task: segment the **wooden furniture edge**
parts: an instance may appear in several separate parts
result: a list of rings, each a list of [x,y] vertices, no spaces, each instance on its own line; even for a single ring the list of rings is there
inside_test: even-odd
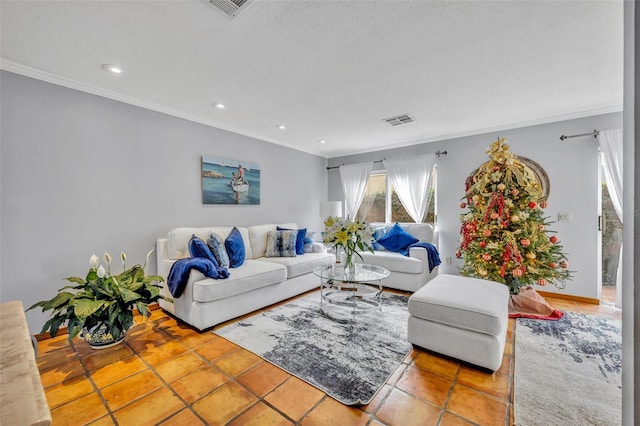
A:
[[[580,296],[571,295],[549,292],[536,290],[542,297],[547,298],[547,297],[552,298],[574,301],[583,303],[599,305],[601,300],[595,298],[591,298]]]

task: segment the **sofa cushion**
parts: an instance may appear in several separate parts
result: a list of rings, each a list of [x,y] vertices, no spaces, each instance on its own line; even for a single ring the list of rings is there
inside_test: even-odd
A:
[[[452,327],[493,335],[499,335],[507,323],[509,292],[507,286],[493,281],[453,275],[440,274],[410,297],[408,305],[409,313],[415,317],[448,325]]]
[[[422,261],[413,257],[408,257],[400,253],[388,251],[376,251],[375,253],[365,252],[359,252],[363,259],[364,264],[365,263],[376,265],[384,268],[392,272],[398,272],[414,274],[420,274],[424,272],[425,266]],[[356,255],[356,260],[359,261]]]
[[[213,254],[207,244],[201,239],[194,235],[193,235],[189,242],[189,252],[191,257],[204,258],[211,261],[217,268],[218,264]]]
[[[224,240],[217,234],[211,231],[207,240],[207,244],[211,250],[217,262],[220,267],[228,268],[230,264],[229,256],[228,255],[224,244]]]
[[[296,257],[296,250],[297,230],[272,230],[267,233],[267,244],[265,257]]]
[[[298,228],[297,231],[296,243],[295,247],[296,253],[297,255],[301,255],[304,254],[304,239],[306,235],[307,231],[307,229],[305,228]],[[277,226],[277,230],[292,230],[292,229],[280,227],[281,226]]]
[[[251,291],[255,289],[283,282],[287,279],[287,271],[284,266],[273,263],[265,262],[258,260],[246,260],[242,266],[231,271],[230,277],[223,280],[216,280],[207,278],[193,283],[193,300],[199,302],[206,302],[228,298],[233,296]]]
[[[168,232],[167,237],[167,256],[171,259],[176,259],[185,258],[190,256],[188,248],[188,244],[193,234],[206,242],[211,232],[213,232],[225,239],[234,227],[181,227],[175,228]],[[251,244],[245,244],[245,259],[251,259],[255,258],[252,252]],[[247,228],[238,228],[244,241],[249,242],[249,236]],[[265,241],[266,243],[266,234]]]
[[[242,236],[238,228],[234,227],[225,240],[225,248],[226,248],[230,263],[229,268],[236,268],[240,266],[244,263],[245,259],[245,247]]]
[[[408,246],[419,241],[417,238],[408,233],[397,223],[386,233],[385,236],[377,240],[377,242],[388,250],[395,252],[403,252],[407,250]]]
[[[312,272],[314,268],[321,266],[330,265],[335,262],[335,258],[333,255],[326,253],[304,253],[306,254],[295,257],[281,257],[259,258],[260,261],[268,262],[281,265],[287,268],[287,278],[292,278]]]

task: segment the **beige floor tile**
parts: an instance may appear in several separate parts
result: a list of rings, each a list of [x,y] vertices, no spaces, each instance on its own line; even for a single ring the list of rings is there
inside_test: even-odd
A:
[[[325,393],[295,377],[291,377],[263,399],[295,421],[298,421],[325,396]]]
[[[434,353],[420,350],[416,350],[414,354],[413,364],[420,368],[450,380],[454,379],[459,371],[460,365],[459,363],[451,359],[440,356]]]
[[[232,377],[236,377],[262,361],[262,359],[254,354],[244,349],[240,349],[230,353],[225,356],[213,361],[213,364],[217,366],[221,370]]]
[[[492,374],[469,367],[462,367],[457,379],[457,383],[467,386],[476,390],[488,393],[506,402],[509,400],[509,388],[510,380],[508,376],[496,373]]]
[[[161,380],[150,370],[146,370],[141,372],[106,387],[101,392],[111,410],[116,410],[143,396],[163,387]]]
[[[258,401],[258,399],[243,387],[233,382],[228,382],[210,394],[196,402],[192,406],[193,410],[209,424],[214,425],[221,425],[226,424]]]
[[[159,424],[165,426],[189,426],[204,425],[205,423],[198,417],[190,409],[186,408],[184,409],[168,419]]]
[[[52,419],[52,423],[57,426],[67,425],[71,426],[87,424],[109,414],[107,409],[96,393],[91,393],[83,397],[74,400],[51,411]]]
[[[258,402],[246,411],[229,423],[229,426],[263,426],[267,425],[272,426],[289,426],[294,424],[291,421],[273,409],[262,402]]]
[[[161,388],[118,410],[113,412],[120,426],[135,425],[150,425],[158,423],[168,418],[175,413],[183,409],[184,405],[171,391],[165,388]]]
[[[91,372],[91,376],[96,386],[101,389],[118,381],[140,372],[148,368],[146,364],[136,355],[131,355],[127,357],[99,368]]]
[[[414,366],[409,366],[402,378],[396,383],[396,387],[411,395],[428,402],[438,407],[443,407],[452,386],[452,381],[436,375],[433,373]]]
[[[440,409],[421,400],[403,392],[395,388],[375,415],[379,420],[388,425],[409,426],[425,426],[436,425],[440,414]]]
[[[94,392],[93,387],[85,375],[71,378],[55,385],[45,388],[45,393],[50,409],[56,408],[61,405],[70,402]]]
[[[196,401],[229,381],[229,378],[220,371],[214,367],[206,366],[203,368],[195,371],[171,383],[173,390],[183,399],[190,404]]]
[[[314,408],[311,412],[304,417],[300,423],[303,426],[328,425],[339,425],[362,426],[366,425],[370,419],[370,415],[356,408],[344,405],[330,397],[327,397],[322,400],[318,406]]]
[[[237,381],[252,392],[259,397],[262,397],[271,391],[290,377],[290,374],[267,362],[261,362],[258,365],[244,373],[237,378]]]
[[[445,409],[450,412],[474,423],[488,426],[505,424],[505,420],[508,415],[507,403],[499,400],[494,397],[462,385],[456,384]]]
[[[184,352],[162,363],[155,367],[155,371],[167,382],[172,382],[186,375],[195,370],[197,370],[205,366],[207,364],[198,356],[191,352]]]

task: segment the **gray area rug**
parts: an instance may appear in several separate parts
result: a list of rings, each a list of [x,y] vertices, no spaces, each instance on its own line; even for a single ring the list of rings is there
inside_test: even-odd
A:
[[[355,321],[341,323],[326,317],[319,311],[320,296],[317,292],[214,331],[218,335],[227,339],[258,355],[264,359],[322,390],[335,399],[347,405],[367,404],[400,364],[412,347],[407,338],[407,326],[408,314],[406,297],[382,292],[382,308],[356,317]]]
[[[514,397],[514,416],[516,426],[551,425],[619,425],[621,421],[621,370],[622,362],[621,321],[568,312],[561,320],[553,321],[518,319],[516,327]]]

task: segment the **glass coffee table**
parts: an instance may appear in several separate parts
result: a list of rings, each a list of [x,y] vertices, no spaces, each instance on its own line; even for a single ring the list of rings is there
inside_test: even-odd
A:
[[[345,279],[344,268],[342,264],[336,264],[316,268],[312,271],[321,279],[320,290],[320,309],[324,315],[342,322],[354,320],[356,316],[380,307],[381,303],[382,281],[390,275],[389,271],[384,268],[373,265],[356,263],[356,273],[352,279]]]

